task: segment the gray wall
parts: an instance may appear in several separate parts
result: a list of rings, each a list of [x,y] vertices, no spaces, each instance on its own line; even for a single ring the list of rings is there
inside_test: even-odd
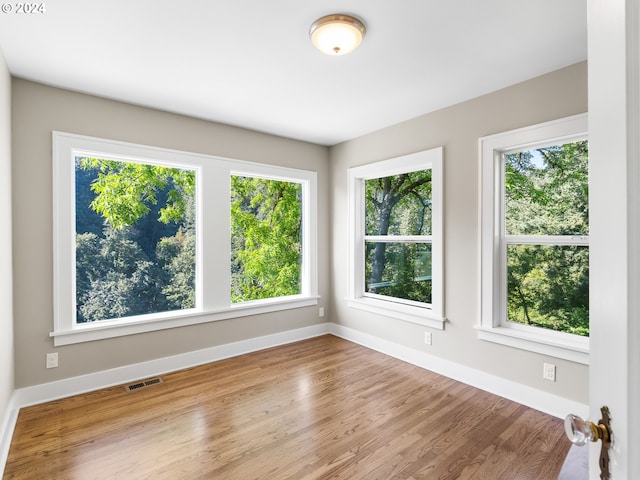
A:
[[[20,388],[269,334],[307,326],[326,321],[327,317],[319,319],[317,306],[253,316],[54,348],[49,334],[53,329],[52,240],[52,181],[51,134],[54,130],[257,162],[301,168],[318,172],[319,254],[319,280],[320,306],[324,306],[329,293],[329,167],[328,148],[190,118],[49,87],[20,79],[13,79],[13,211],[14,271],[15,359],[15,384]],[[45,370],[45,353],[59,351],[59,368]],[[3,172],[10,167],[3,155],[0,159]],[[0,202],[4,209],[7,202]]]
[[[58,89],[19,79],[13,79],[13,241],[14,275],[15,359],[15,387],[19,388],[315,324],[328,320],[510,380],[583,403],[588,403],[588,367],[479,340],[474,329],[479,317],[478,137],[587,111],[586,62],[525,82],[332,147],[327,148]],[[321,320],[313,307],[54,348],[51,339],[53,302],[52,269],[52,211],[51,130],[62,131],[202,153],[315,170],[319,179],[319,276],[320,306],[325,306],[329,315]],[[348,237],[346,184],[347,168],[441,145],[445,148],[445,306],[448,322],[444,331],[433,331],[433,346],[427,347],[422,342],[424,327],[348,308],[345,301],[347,286]],[[542,380],[542,362],[550,361],[558,366],[556,383]],[[60,352],[60,368],[44,369],[45,353],[56,350]],[[1,179],[10,168],[8,148],[0,153]],[[8,379],[0,384],[0,396],[13,387],[10,368]],[[10,284],[10,273],[3,264],[1,281]],[[0,238],[0,248],[10,253],[10,243]],[[13,345],[0,345],[3,356]],[[2,114],[9,115],[2,96]],[[10,129],[0,128],[0,136]],[[7,210],[9,202],[0,202]]]
[[[11,183],[11,78],[2,53],[0,50],[0,216],[4,224],[0,230],[0,332],[0,396],[0,427],[14,389],[14,346],[13,323],[12,270],[12,263],[11,194],[12,190]]]
[[[484,136],[588,111],[587,110],[587,70],[585,62],[531,80],[367,135],[330,148],[331,166],[333,240],[332,245],[332,321],[336,323],[441,357],[445,359],[573,400],[588,404],[588,367],[577,364],[479,340],[474,328],[479,322],[479,179],[478,138]],[[444,173],[445,313],[449,321],[443,331],[433,331],[433,346],[428,347],[423,342],[424,327],[349,308],[346,304],[348,269],[347,171],[350,167],[431,148],[444,146]],[[542,367],[545,360],[557,365],[557,383],[542,380]]]

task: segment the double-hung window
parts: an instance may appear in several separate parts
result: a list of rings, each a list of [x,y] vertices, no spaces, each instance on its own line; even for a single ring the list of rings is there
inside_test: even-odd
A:
[[[54,131],[54,329],[52,335],[58,345],[117,336],[317,304],[316,251],[316,172],[208,156],[62,133]]]
[[[349,169],[350,207],[350,244],[351,248],[349,304],[354,307],[437,328],[444,328],[443,302],[442,213],[442,148],[437,148],[392,159],[356,167]]]
[[[579,362],[587,363],[589,326],[589,236],[588,213],[588,151],[586,114],[563,119],[480,139],[482,183],[481,274],[482,288],[480,338]]]

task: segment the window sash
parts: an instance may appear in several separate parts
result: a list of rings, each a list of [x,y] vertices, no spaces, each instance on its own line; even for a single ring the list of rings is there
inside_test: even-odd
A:
[[[431,260],[433,264],[433,245],[431,240],[432,236],[367,236],[364,243],[376,243],[414,245],[423,244],[431,246]],[[420,301],[378,293],[368,291],[366,287],[367,282],[365,274],[365,286],[363,289],[362,297],[377,298],[384,301],[394,302],[400,304],[410,305],[416,307],[430,309],[432,308],[433,302]],[[433,271],[429,279],[433,284]],[[422,241],[419,239],[426,239],[428,240]],[[365,259],[365,265],[367,263]],[[374,239],[379,239],[379,241]]]
[[[423,309],[431,309],[432,303],[420,302],[408,299],[406,299],[368,292],[363,292],[363,297],[375,299],[378,299],[382,301],[395,303]]]
[[[433,235],[423,236],[404,236],[388,235],[384,236],[374,235],[364,235],[364,242],[377,243],[432,243],[433,239]]]
[[[501,285],[500,298],[500,306],[501,310],[499,318],[500,325],[504,327],[519,329],[522,331],[533,330],[540,331],[540,335],[545,335],[551,338],[558,336],[566,339],[576,337],[588,339],[588,337],[538,326],[524,324],[510,320],[508,312],[508,255],[507,246],[514,246],[530,245],[534,246],[561,247],[571,246],[588,248],[588,238],[580,237],[584,240],[574,239],[572,243],[569,238],[564,244],[561,237],[555,237],[547,242],[539,241],[508,243],[504,241],[502,254],[501,269],[503,273]]]
[[[561,246],[566,245],[585,246],[589,245],[589,236],[568,236],[533,235],[527,236],[503,235],[503,240],[506,245],[540,245]]]

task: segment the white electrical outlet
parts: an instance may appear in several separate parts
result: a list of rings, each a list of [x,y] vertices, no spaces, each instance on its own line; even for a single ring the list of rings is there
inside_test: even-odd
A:
[[[556,366],[552,364],[544,363],[543,368],[543,378],[547,380],[549,380],[555,382],[556,370]]]
[[[424,340],[425,344],[430,345],[432,345],[432,333],[430,332],[424,332]]]
[[[324,312],[324,307],[319,307],[319,317],[324,317],[325,311]]]
[[[58,354],[59,353],[55,352],[54,353],[50,353],[46,354],[46,368],[54,368],[58,367]]]

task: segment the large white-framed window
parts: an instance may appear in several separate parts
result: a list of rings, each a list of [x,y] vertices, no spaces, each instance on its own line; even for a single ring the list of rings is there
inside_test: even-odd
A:
[[[481,306],[478,334],[481,339],[587,364],[589,348],[589,312],[588,145],[587,115],[583,114],[481,138],[479,144],[481,183]]]
[[[52,334],[56,346],[176,327],[317,304],[316,172],[256,163],[58,132],[53,132],[54,202],[54,326]]]
[[[349,306],[439,329],[444,329],[443,254],[443,189],[442,147],[428,150],[352,168],[348,170],[350,226],[350,281]]]

